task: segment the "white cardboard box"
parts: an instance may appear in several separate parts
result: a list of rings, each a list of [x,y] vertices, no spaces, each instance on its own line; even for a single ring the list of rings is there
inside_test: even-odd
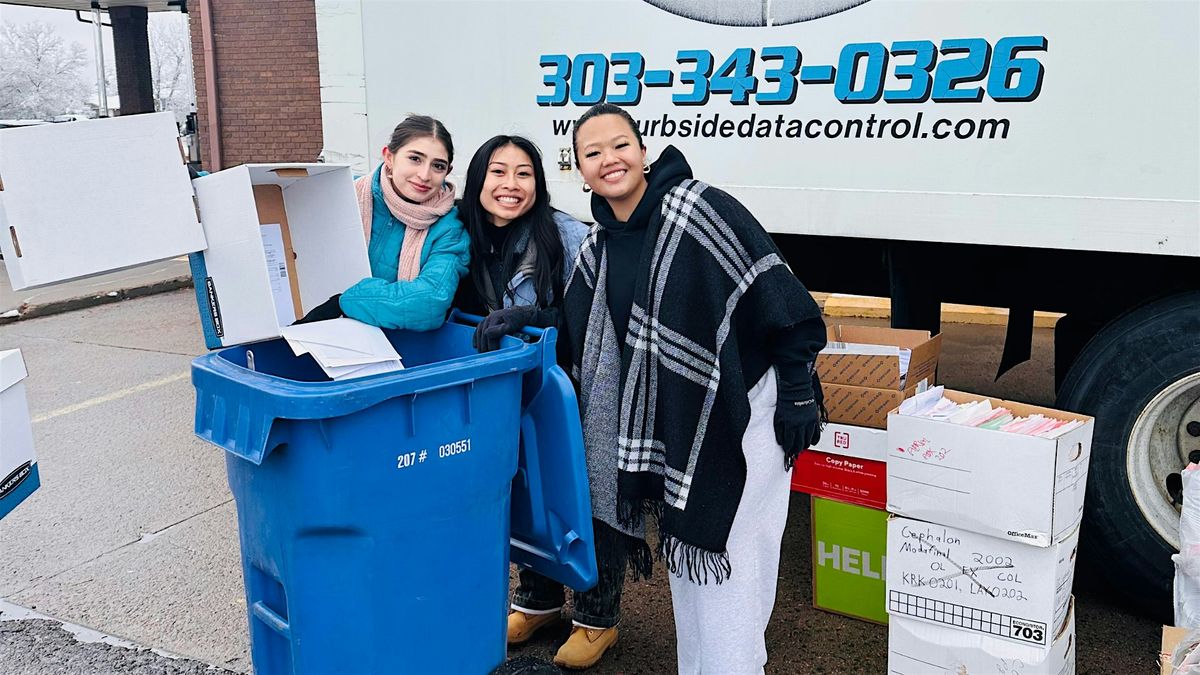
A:
[[[192,267],[206,344],[213,348],[279,337],[280,329],[371,273],[350,168],[338,164],[254,164],[235,167],[190,181],[179,150],[177,130],[171,112],[5,130],[0,165],[0,243],[14,288],[53,283],[194,252]],[[100,157],[111,170],[90,172],[86,180],[64,183],[62,157]]]
[[[1085,421],[1085,425],[1052,439],[977,428],[892,413],[888,417],[887,511],[901,515],[1043,547],[1061,539],[1081,523],[1094,422],[1091,417],[992,398],[993,406],[1005,406],[1021,417],[1037,413],[1050,417]],[[988,398],[947,390],[944,395],[960,403]]]
[[[889,614],[939,624],[994,637],[1046,647],[1056,627],[1060,627],[1068,614],[1078,539],[1078,529],[1050,547],[1033,547],[960,529],[893,516],[888,522],[886,585]]]
[[[40,486],[38,467],[34,451],[30,418],[25,393],[24,380],[27,374],[20,350],[0,351],[0,519],[5,516]]]
[[[1073,675],[1076,651],[1073,601],[1066,622],[1052,643],[1045,647],[1021,644],[971,632],[895,617],[889,622],[888,673],[896,675],[990,675],[1016,673],[1023,675]]]
[[[13,288],[22,289],[106,272],[147,262],[179,256],[205,248],[205,238],[197,219],[188,173],[182,157],[173,112],[160,113],[0,130],[0,247]]]
[[[371,274],[351,173],[347,166],[318,164],[250,164],[232,168],[193,180],[208,247],[201,256],[192,256],[192,270],[207,346],[213,348],[274,338],[297,318]],[[291,261],[272,249],[264,235],[264,225],[277,225],[286,218]]]
[[[828,423],[822,431],[820,442],[811,448],[821,452],[874,461],[887,461],[888,438],[886,430],[854,426],[836,423]]]

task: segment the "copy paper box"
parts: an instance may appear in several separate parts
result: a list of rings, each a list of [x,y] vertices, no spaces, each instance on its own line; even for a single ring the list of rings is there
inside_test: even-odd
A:
[[[951,527],[894,516],[887,524],[887,584],[888,613],[990,636],[1046,647],[1066,617],[1070,598],[1079,530],[1044,549]]]
[[[19,349],[0,351],[0,518],[4,517],[40,486],[38,467],[34,452],[31,425],[23,381],[28,375]]]
[[[1048,546],[1076,528],[1081,523],[1093,426],[1091,417],[992,398],[992,406],[1004,406],[1020,417],[1037,413],[1059,419],[1084,421],[1082,426],[1053,439],[978,428],[893,413],[888,416],[887,509],[893,513],[926,521],[939,523],[1037,546]],[[986,398],[947,390],[945,397],[960,403]]]
[[[823,384],[824,404],[828,412],[830,421],[847,425],[879,429],[887,429],[887,415],[906,399],[924,390],[927,381],[923,380],[904,390],[894,390],[836,384]]]
[[[811,448],[822,452],[849,457],[882,462],[886,461],[888,450],[888,443],[886,430],[831,422],[822,429],[820,441]]]
[[[813,497],[811,510],[813,589],[814,607],[836,613],[877,623],[887,623],[884,576],[887,562],[885,557],[887,513],[881,510]]]
[[[895,355],[841,354],[819,353],[816,359],[816,368],[822,383],[826,383],[895,390],[905,389],[922,380],[933,382],[940,350],[941,335],[933,336],[927,331],[848,325],[833,325],[828,327],[828,342],[833,343],[853,343],[892,346],[911,350],[906,377],[901,368],[900,359]]]
[[[13,289],[25,289],[178,256],[205,249],[205,239],[197,215],[188,173],[181,154],[173,112],[4,129],[0,159],[0,247]],[[101,162],[105,168],[86,171],[86,176],[77,179],[67,170],[81,161]]]
[[[896,616],[890,618],[888,644],[888,673],[896,675],[928,675],[932,673],[955,675],[982,675],[1005,674],[1034,675],[1072,675],[1075,671],[1075,656],[1076,650],[1073,601],[1067,619],[1050,645],[1045,647],[1016,643],[970,631],[933,625]]]
[[[880,510],[884,509],[886,502],[886,463],[826,453],[809,448],[798,456],[793,468],[791,490]]]
[[[370,274],[363,230],[348,166],[316,164],[247,164],[193,180],[209,248],[200,255],[192,255],[192,270],[207,347],[214,348],[274,338],[297,318]]]
[[[830,423],[822,431],[820,442],[798,456],[792,472],[792,490],[878,509],[885,508],[886,478],[887,434],[884,430]]]

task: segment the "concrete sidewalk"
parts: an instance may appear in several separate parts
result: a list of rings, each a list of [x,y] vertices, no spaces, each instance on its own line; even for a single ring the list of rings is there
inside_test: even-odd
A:
[[[16,291],[11,286],[4,260],[0,260],[0,324],[14,321],[84,308],[191,286],[190,270],[186,256],[92,277],[43,287]]]

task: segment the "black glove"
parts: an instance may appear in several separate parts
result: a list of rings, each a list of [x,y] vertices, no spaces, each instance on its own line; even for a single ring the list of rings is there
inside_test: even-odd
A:
[[[499,348],[502,338],[519,332],[534,319],[538,311],[535,306],[514,306],[496,310],[492,312],[479,323],[473,336],[472,344],[481,353],[495,350]]]
[[[808,371],[808,364],[805,364],[801,372],[784,372],[796,369],[778,368],[778,399],[774,417],[774,425],[777,442],[783,447],[785,459],[785,464],[789,469],[799,453],[819,443],[822,425],[821,404],[814,392],[813,378]]]
[[[334,319],[345,316],[340,306],[340,293],[333,296],[323,303],[314,308],[302,318],[296,321],[295,324],[301,324]]]

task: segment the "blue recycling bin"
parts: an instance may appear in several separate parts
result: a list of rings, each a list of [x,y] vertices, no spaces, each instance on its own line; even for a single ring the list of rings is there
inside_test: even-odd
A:
[[[596,575],[585,470],[579,460],[563,474],[538,479],[571,485],[546,499],[540,486],[529,496],[529,475],[545,473],[539,468],[518,471],[518,462],[537,462],[537,447],[519,451],[520,433],[562,451],[542,455],[583,456],[573,392],[561,390],[566,376],[554,364],[554,330],[531,331],[530,342],[510,336],[497,351],[479,355],[471,345],[472,326],[451,322],[431,332],[384,331],[404,360],[405,370],[342,382],[329,381],[310,356],[295,357],[284,339],[236,347],[196,358],[191,369],[196,393],[196,434],[225,449],[229,483],[236,502],[254,669],[257,674],[486,673],[504,661],[509,578],[511,493],[517,485],[522,536],[510,542],[525,564],[582,588],[595,584]]]

